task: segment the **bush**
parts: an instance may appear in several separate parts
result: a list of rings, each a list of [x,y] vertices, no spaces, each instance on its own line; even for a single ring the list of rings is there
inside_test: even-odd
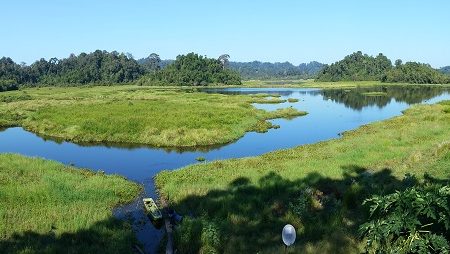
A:
[[[0,80],[0,92],[15,90],[18,90],[19,88],[17,84],[14,80]]]
[[[408,188],[404,191],[398,191],[392,194],[381,196],[376,195],[366,200],[363,204],[369,207],[371,220],[360,227],[361,235],[367,238],[366,251],[370,253],[448,253],[450,250],[449,244],[450,228],[450,186],[431,185],[423,187],[421,186]]]

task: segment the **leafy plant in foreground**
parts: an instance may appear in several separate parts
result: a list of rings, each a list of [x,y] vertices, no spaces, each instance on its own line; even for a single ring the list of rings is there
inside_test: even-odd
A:
[[[360,232],[367,240],[366,251],[369,253],[449,253],[450,249],[449,245],[450,225],[450,186],[431,185],[424,187],[411,187],[402,192],[398,191],[392,194],[381,196],[376,195],[364,201],[364,205],[369,206],[371,220],[360,227]]]

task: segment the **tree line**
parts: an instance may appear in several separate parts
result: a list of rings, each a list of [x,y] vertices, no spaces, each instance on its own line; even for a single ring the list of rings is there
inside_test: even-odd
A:
[[[148,71],[148,73],[137,81],[138,85],[175,85],[196,86],[200,86],[212,84],[237,85],[241,85],[241,78],[238,72],[229,69],[229,55],[222,55],[217,59],[204,57],[195,53],[188,53],[190,54],[177,56],[176,60],[168,64],[163,69],[161,65],[161,61],[157,55],[150,56],[143,64]]]
[[[68,58],[61,59],[53,58],[47,60],[43,58],[29,65],[24,63],[18,64],[8,57],[0,57],[0,91],[13,90],[21,86],[54,86],[96,84],[115,84],[135,82],[142,84],[150,84],[146,81],[154,82],[151,84],[180,85],[207,85],[212,83],[231,84],[240,84],[240,77],[238,73],[228,69],[228,54],[218,59],[204,57],[193,53],[183,56],[178,56],[175,61],[161,60],[157,54],[151,54],[146,61],[140,62],[136,61],[131,54],[119,53],[115,51],[111,52],[98,50],[91,53],[82,53],[78,55],[71,54]]]
[[[141,76],[144,72],[141,66],[128,54],[119,53],[115,51],[111,52],[97,50],[90,54],[82,53],[78,56],[71,54],[68,58],[62,59],[52,58],[48,60],[41,59],[28,66],[24,64],[17,64],[10,58],[4,57],[0,59],[0,80],[8,80],[13,81],[20,85],[36,86],[37,84],[42,85],[56,85],[98,83],[116,83],[131,82]]]
[[[316,74],[326,65],[315,61],[308,63],[303,63],[297,66],[294,65],[289,62],[278,62],[274,63],[257,61],[247,62],[241,62],[229,61],[227,67],[239,73],[242,78],[246,80],[259,79],[261,80],[266,79],[306,79],[315,78]],[[152,68],[153,63],[155,62],[154,57],[150,56],[146,58],[139,59],[138,62],[143,65]],[[175,61],[173,60],[160,60],[160,66],[162,69]]]
[[[450,77],[426,64],[411,62],[404,63],[399,59],[395,61],[395,65],[393,66],[391,61],[381,53],[375,57],[364,54],[360,51],[359,51],[347,56],[342,60],[327,66],[320,71],[316,80],[321,81],[333,82],[338,81],[373,81],[394,82],[424,84],[435,84],[450,83]]]

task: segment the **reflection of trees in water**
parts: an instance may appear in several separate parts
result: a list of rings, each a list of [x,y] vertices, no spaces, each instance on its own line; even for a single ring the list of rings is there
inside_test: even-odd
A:
[[[380,86],[378,87],[361,87],[353,89],[340,89],[324,90],[320,91],[324,99],[330,99],[335,102],[344,104],[347,107],[357,110],[361,110],[365,107],[370,106],[377,106],[380,108],[384,107],[393,99],[399,102],[403,102],[410,104],[420,103],[440,95],[449,90],[441,87],[431,86]],[[380,95],[372,96],[364,93],[384,93]]]

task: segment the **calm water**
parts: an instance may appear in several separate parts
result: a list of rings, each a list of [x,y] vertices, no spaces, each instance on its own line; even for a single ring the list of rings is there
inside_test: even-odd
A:
[[[273,120],[282,128],[270,130],[266,133],[248,133],[236,142],[218,147],[204,147],[189,151],[160,149],[148,147],[119,146],[100,144],[83,145],[46,139],[25,131],[21,128],[9,128],[0,132],[0,152],[18,153],[30,156],[37,156],[95,170],[103,170],[110,174],[120,174],[145,186],[146,196],[156,196],[152,179],[155,174],[164,169],[170,170],[198,162],[194,159],[200,156],[210,161],[214,160],[258,155],[275,150],[313,143],[320,141],[339,137],[340,133],[350,130],[371,122],[385,119],[398,115],[412,104],[419,103],[434,103],[441,100],[450,99],[449,91],[433,87],[412,87],[408,88],[396,87],[370,88],[346,90],[340,89],[335,90],[266,88],[257,89],[243,88],[221,89],[208,89],[203,91],[210,93],[241,94],[269,93],[281,95],[281,99],[294,98],[301,100],[296,103],[268,104],[255,106],[262,109],[271,110],[291,106],[300,110],[308,111],[309,115],[289,120]],[[139,203],[134,203],[116,211],[116,215],[121,218],[130,216],[135,220],[134,226],[138,239],[144,244],[146,252],[153,253],[162,235],[161,231],[154,229],[145,217]],[[365,96],[364,92],[384,92],[386,96]],[[146,221],[143,226],[139,221]]]

